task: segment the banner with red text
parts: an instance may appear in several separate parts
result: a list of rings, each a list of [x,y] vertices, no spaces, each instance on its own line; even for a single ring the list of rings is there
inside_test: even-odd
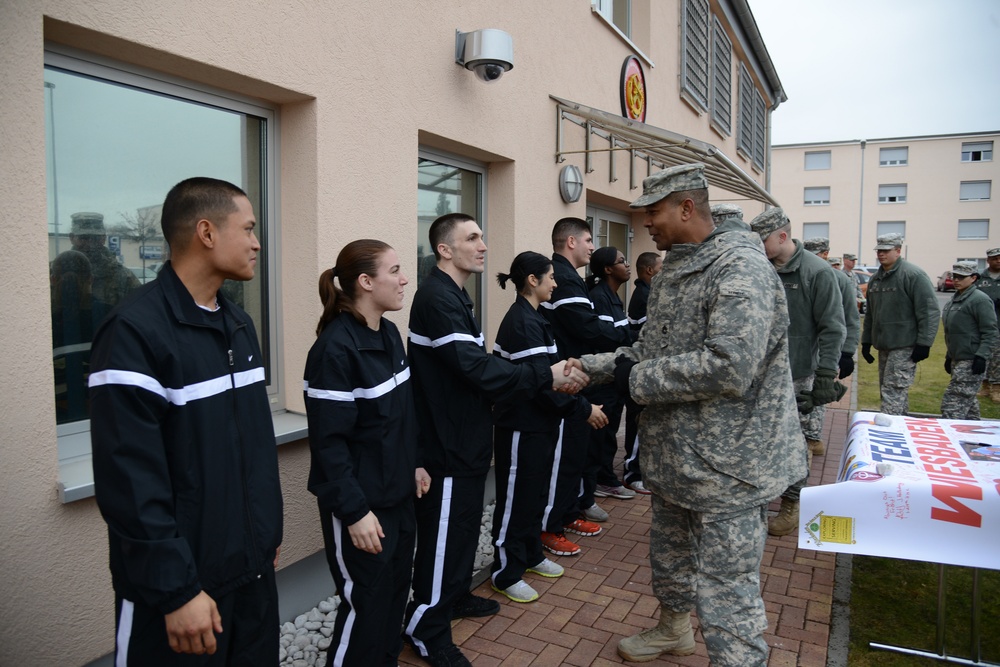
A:
[[[1000,569],[1000,422],[926,419],[859,412],[853,416],[835,484],[803,488],[800,503],[798,547],[825,551],[864,554],[995,569]]]

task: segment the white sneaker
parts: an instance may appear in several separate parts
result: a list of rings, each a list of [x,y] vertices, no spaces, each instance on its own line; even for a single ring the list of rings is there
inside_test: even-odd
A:
[[[491,584],[492,589],[504,595],[514,602],[523,603],[531,602],[539,598],[539,593],[522,580],[520,580],[506,589],[499,589],[495,584]]]
[[[564,573],[564,568],[558,564],[544,557],[541,562],[531,567],[528,567],[526,571],[546,577],[555,578],[562,576]]]
[[[596,503],[587,509],[582,510],[582,513],[587,520],[594,522],[604,522],[608,520],[609,516],[607,512],[601,508]]]
[[[650,495],[651,491],[646,488],[644,484],[640,479],[627,485],[630,488],[638,494],[646,495]]]
[[[622,485],[612,486],[597,484],[594,493],[595,497],[606,497],[622,499],[631,499],[635,497],[636,493],[630,489]]]

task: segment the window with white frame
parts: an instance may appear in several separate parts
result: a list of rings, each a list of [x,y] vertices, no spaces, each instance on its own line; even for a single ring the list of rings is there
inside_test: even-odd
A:
[[[883,236],[889,234],[899,234],[905,238],[906,226],[905,221],[878,221],[877,223],[876,232],[877,236]]]
[[[708,0],[683,0],[681,22],[682,37],[681,70],[681,90],[698,107],[703,110],[708,110],[709,88],[709,35],[710,17]]]
[[[907,200],[907,184],[887,184],[885,185],[879,185],[878,196],[878,202],[883,204],[888,203],[905,203]]]
[[[276,110],[230,94],[52,46],[45,51],[44,96],[48,213],[45,231],[50,271],[54,388],[60,460],[89,455],[89,420],[88,381],[90,346],[98,322],[134,288],[152,280],[169,257],[159,220],[162,203],[171,186],[191,176],[207,176],[230,181],[246,191],[256,214],[262,257],[253,280],[245,282],[226,281],[221,290],[253,318],[263,354],[268,390],[274,409],[282,408],[276,319],[277,269],[275,253]],[[64,451],[63,440],[71,443],[72,452]]]
[[[712,121],[716,128],[726,135],[731,134],[732,97],[732,45],[720,22],[716,18],[714,24],[712,56],[712,85],[711,110]]]
[[[960,184],[960,201],[981,201],[990,200],[991,196],[991,181],[962,181]]]
[[[904,166],[908,164],[908,147],[900,147],[880,148],[880,166]]]
[[[595,11],[616,27],[627,37],[631,37],[631,0],[592,0],[592,6]]]
[[[958,239],[963,240],[983,240],[989,238],[989,219],[968,219],[968,220],[958,220]]]
[[[831,169],[831,151],[813,151],[805,153],[804,170],[827,170]]]
[[[823,205],[828,205],[830,202],[830,192],[831,188],[828,185],[823,187],[808,187],[804,188],[804,205],[808,206]]]
[[[829,222],[810,222],[808,223],[803,223],[802,241],[803,241],[815,238],[829,238]]]
[[[984,141],[980,142],[962,142],[961,162],[967,162],[992,161],[993,151],[993,141]]]

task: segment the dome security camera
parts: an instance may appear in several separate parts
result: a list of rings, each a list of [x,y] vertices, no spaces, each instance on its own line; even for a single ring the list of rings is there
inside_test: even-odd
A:
[[[456,31],[456,62],[473,71],[481,81],[489,83],[499,80],[505,72],[513,68],[513,56],[512,37],[506,32],[496,29],[483,29],[467,33]]]

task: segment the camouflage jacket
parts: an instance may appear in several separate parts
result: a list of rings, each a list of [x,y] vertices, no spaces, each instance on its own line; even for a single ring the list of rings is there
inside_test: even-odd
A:
[[[929,347],[933,344],[939,324],[940,312],[933,285],[925,272],[900,257],[889,271],[880,267],[870,281],[867,292],[868,306],[864,319],[861,343],[871,345],[879,350],[889,350],[922,345]]]
[[[724,223],[702,243],[674,245],[651,288],[646,323],[636,344],[615,352],[581,357],[594,382],[610,381],[618,354],[640,362],[631,371],[629,387],[632,398],[646,407],[640,419],[640,459],[645,483],[655,494],[690,510],[710,512],[732,511],[766,503],[806,474],[805,448],[798,421],[788,357],[788,318],[784,290],[762,249],[758,235]]]

